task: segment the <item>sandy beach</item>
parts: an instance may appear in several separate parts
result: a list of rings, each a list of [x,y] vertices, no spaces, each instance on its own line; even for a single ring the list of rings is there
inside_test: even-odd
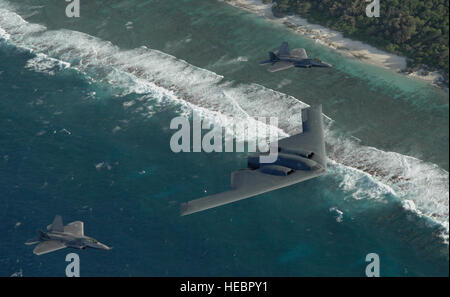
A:
[[[252,13],[254,13],[270,21],[285,25],[297,33],[309,38],[313,39],[318,43],[333,49],[347,56],[355,58],[366,62],[375,65],[416,78],[424,80],[436,85],[442,80],[442,76],[437,72],[428,72],[421,70],[414,72],[406,72],[407,64],[407,58],[383,51],[365,43],[347,38],[341,33],[319,25],[309,23],[306,19],[296,16],[275,17],[272,12],[271,8],[272,4],[265,4],[260,0],[224,0],[224,2]]]

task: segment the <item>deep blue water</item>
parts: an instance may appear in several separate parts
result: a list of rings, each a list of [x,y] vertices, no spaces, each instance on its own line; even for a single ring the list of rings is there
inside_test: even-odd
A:
[[[448,246],[442,237],[448,233],[448,93],[424,83],[343,57],[281,27],[219,2],[200,0],[178,1],[119,1],[107,7],[102,1],[91,1],[78,21],[65,18],[61,1],[25,1],[14,7],[0,0],[0,26],[5,32],[0,39],[0,202],[0,232],[4,235],[0,242],[0,276],[8,276],[18,272],[26,276],[64,276],[66,249],[38,257],[23,243],[51,222],[55,214],[61,214],[66,222],[81,220],[85,222],[85,233],[113,247],[112,251],[80,250],[81,276],[364,276],[365,256],[372,252],[380,254],[382,276],[415,276],[448,275]],[[169,127],[172,118],[202,108],[211,119],[236,113],[235,104],[252,116],[273,114],[285,117],[281,124],[287,134],[296,129],[293,117],[298,110],[298,100],[308,103],[323,103],[325,114],[334,120],[327,132],[327,147],[330,159],[328,174],[310,181],[192,216],[179,217],[179,203],[229,188],[230,172],[246,166],[246,153],[173,153],[168,145],[173,132]],[[328,72],[319,71],[303,72],[296,69],[285,74],[270,74],[256,64],[268,49],[288,39],[293,47],[300,46],[336,66]],[[405,201],[414,203],[416,209],[409,210]]]

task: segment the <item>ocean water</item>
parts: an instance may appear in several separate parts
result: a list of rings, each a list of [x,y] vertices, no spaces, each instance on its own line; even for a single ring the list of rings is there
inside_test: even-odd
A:
[[[81,276],[364,276],[367,253],[380,254],[382,276],[448,276],[449,124],[448,93],[426,83],[345,57],[283,27],[218,1],[198,0],[160,1],[154,0],[90,1],[82,3],[80,19],[70,19],[65,16],[65,2],[56,0],[0,1],[0,196],[1,206],[0,276],[64,276],[68,249],[38,257],[23,243],[51,221],[55,214],[61,214],[65,221],[83,220],[86,234],[114,247],[111,251],[80,250]],[[301,128],[297,114],[303,106],[321,103],[326,117],[326,138],[330,173],[319,178],[219,208],[185,217],[179,217],[179,203],[228,189],[231,172],[246,166],[246,153],[172,153],[169,144],[174,131],[169,128],[172,117],[198,113],[211,123],[224,127],[246,124],[258,116],[279,116],[281,137],[296,133]],[[333,69],[297,69],[271,74],[257,63],[285,39],[293,47],[305,47],[311,57],[318,57],[334,65]]]

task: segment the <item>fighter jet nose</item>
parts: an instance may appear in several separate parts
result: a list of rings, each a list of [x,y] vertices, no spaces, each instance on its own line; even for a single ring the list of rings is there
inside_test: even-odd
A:
[[[106,250],[110,250],[111,248],[106,245],[101,243],[97,241],[95,243],[91,243],[87,245],[92,248]]]
[[[101,248],[105,250],[110,250],[113,248],[111,247],[110,247],[104,244],[100,244]]]

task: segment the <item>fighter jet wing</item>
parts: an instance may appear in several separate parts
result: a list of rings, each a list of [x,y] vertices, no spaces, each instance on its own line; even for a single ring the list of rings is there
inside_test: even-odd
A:
[[[290,54],[290,52],[288,42],[283,42],[278,51],[277,50],[277,55],[282,56],[289,56]]]
[[[65,233],[69,233],[78,237],[80,237],[84,236],[84,223],[81,221],[74,221],[65,226],[64,227],[64,231]]]
[[[296,58],[297,59],[307,59],[308,57],[308,56],[305,49],[303,48],[296,48],[291,51],[291,56]]]
[[[321,106],[314,108],[310,108],[302,115],[303,127],[303,133],[292,136],[281,140],[278,144],[279,152],[275,163],[268,164],[259,163],[259,157],[249,157],[249,168],[233,172],[231,178],[231,189],[225,192],[190,201],[181,205],[181,215],[186,215],[230,203],[284,187],[297,183],[322,175],[326,173],[326,161],[322,122],[322,117]]]
[[[280,61],[275,63],[267,69],[269,70],[267,71],[271,72],[275,72],[288,69],[294,67],[294,65],[292,62],[284,61]]]
[[[50,241],[44,241],[39,244],[33,251],[34,254],[39,255],[45,254],[51,252],[65,248],[67,246],[63,243],[58,241],[52,240],[48,240]]]

